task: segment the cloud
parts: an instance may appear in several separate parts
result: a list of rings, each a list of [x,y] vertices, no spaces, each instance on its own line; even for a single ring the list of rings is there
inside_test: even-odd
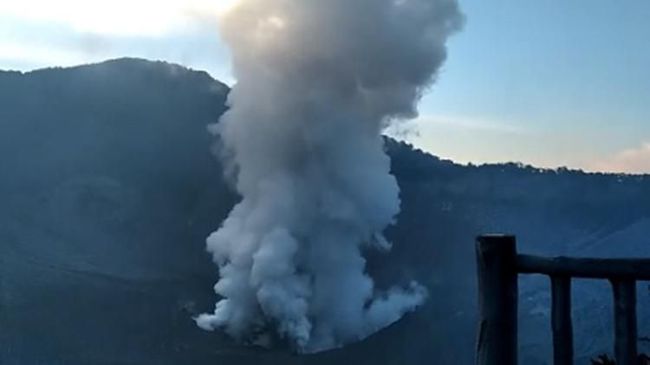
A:
[[[470,117],[464,116],[434,115],[424,115],[416,120],[416,123],[423,126],[430,125],[455,129],[502,133],[511,134],[522,134],[526,132],[525,129],[520,126],[491,120],[483,118]]]
[[[385,133],[391,136],[420,137],[431,133],[450,132],[483,132],[495,134],[514,134],[521,135],[531,133],[519,125],[478,117],[458,115],[449,115],[427,114],[422,115],[415,119],[400,122],[389,125]]]
[[[595,162],[590,165],[594,170],[610,172],[631,173],[650,173],[650,142],[646,142],[639,147],[624,150],[614,155]]]
[[[507,123],[477,117],[456,115],[439,115],[430,114],[423,115],[413,120],[409,120],[391,124],[384,130],[384,134],[396,139],[418,144],[423,145],[424,141],[434,138],[441,135],[447,136],[452,135],[474,135],[487,134],[499,136],[511,136],[516,135],[521,136],[531,133],[523,127]]]
[[[217,31],[214,25],[200,19],[190,28],[155,37],[149,35],[136,33],[129,35],[104,34],[80,32],[68,24],[36,19],[21,19],[7,15],[5,5],[0,4],[0,69],[7,69],[24,71],[53,66],[71,66],[102,61],[108,59],[123,57],[138,57],[178,63],[195,69],[206,70],[213,76],[229,84],[234,83],[230,70],[229,53],[217,37]],[[193,14],[188,16],[197,17]]]
[[[77,32],[95,34],[119,36],[143,36],[158,37],[190,27],[194,24],[196,15],[202,15],[215,17],[224,12],[234,4],[235,0],[99,0],[92,1],[81,0],[25,0],[21,1],[8,1],[0,2],[0,18],[12,18],[17,20],[47,23],[69,26]]]

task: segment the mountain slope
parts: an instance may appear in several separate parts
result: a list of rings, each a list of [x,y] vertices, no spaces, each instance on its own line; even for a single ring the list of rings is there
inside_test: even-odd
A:
[[[402,212],[387,234],[395,245],[391,255],[370,254],[368,267],[380,285],[416,279],[428,287],[432,296],[424,308],[363,342],[338,350],[312,356],[296,356],[280,351],[265,351],[238,346],[220,334],[203,332],[194,325],[191,315],[211,309],[216,271],[204,249],[204,239],[222,220],[238,198],[222,180],[220,163],[209,153],[212,140],[205,128],[222,114],[228,88],[205,74],[165,63],[125,59],[67,69],[49,69],[28,73],[0,72],[0,261],[0,364],[329,364],[333,363],[438,364],[463,364],[472,362],[475,324],[475,280],[473,240],[478,233],[495,231],[517,233],[524,252],[585,255],[648,254],[644,233],[650,228],[650,178],[535,169],[515,164],[476,166],[463,166],[428,155],[405,144],[387,140],[387,146],[402,192]],[[522,279],[522,356],[527,364],[543,364],[549,358],[548,284],[538,278]],[[577,286],[577,352],[583,358],[608,349],[611,332],[607,318],[609,302],[605,286]],[[640,308],[648,299],[647,293],[639,292]],[[643,311],[641,330],[650,320]]]

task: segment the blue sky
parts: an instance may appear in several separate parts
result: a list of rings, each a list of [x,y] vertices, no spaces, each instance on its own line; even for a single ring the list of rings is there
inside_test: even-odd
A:
[[[634,1],[618,2],[602,0],[538,1],[495,0],[491,1],[468,0],[461,2],[468,19],[465,30],[451,41],[449,58],[438,83],[422,104],[422,114],[434,121],[442,116],[443,122],[420,125],[420,137],[416,139],[429,150],[464,161],[518,160],[545,166],[566,165],[591,169],[640,170],[627,165],[645,163],[645,171],[650,171],[650,154],[643,156],[650,135],[650,1]],[[640,161],[627,161],[634,155],[633,151],[638,152]]]
[[[650,172],[650,2],[646,0],[613,1],[609,0],[574,0],[560,1],[538,0],[459,0],[467,18],[465,29],[451,40],[448,59],[436,83],[421,103],[421,118],[395,126],[390,132],[432,153],[461,162],[519,161],[545,167],[566,166],[590,170]],[[53,2],[42,0],[0,4],[0,68],[25,70],[56,65],[66,66],[124,56],[133,56],[166,60],[209,71],[214,76],[230,83],[228,52],[221,43],[211,14],[227,6],[233,0],[98,0],[94,1],[64,0]]]

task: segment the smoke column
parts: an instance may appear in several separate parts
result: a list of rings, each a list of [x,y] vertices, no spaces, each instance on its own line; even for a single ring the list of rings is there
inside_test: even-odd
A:
[[[393,120],[416,117],[416,104],[424,90],[432,83],[446,55],[445,43],[448,38],[463,22],[455,0],[241,0],[220,22],[221,35],[232,51],[234,76],[238,81],[228,97],[229,110],[211,130],[220,138],[229,176],[243,198],[218,230],[207,239],[207,247],[219,269],[220,278],[214,288],[220,298],[213,313],[196,317],[197,325],[206,330],[222,329],[238,340],[267,345],[281,338],[299,352],[315,352],[338,347],[364,338],[400,319],[405,313],[413,310],[426,299],[426,290],[415,282],[408,287],[379,290],[365,271],[364,250],[391,248],[381,232],[394,221],[400,206],[398,184],[389,171],[390,161],[383,149],[382,131]]]

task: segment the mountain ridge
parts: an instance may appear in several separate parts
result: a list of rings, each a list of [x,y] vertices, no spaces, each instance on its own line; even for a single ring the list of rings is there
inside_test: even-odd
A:
[[[208,74],[146,60],[124,59],[70,69],[49,69],[27,74],[0,74],[0,200],[0,363],[11,365],[44,363],[79,364],[176,364],[187,363],[288,364],[373,363],[455,365],[473,362],[476,284],[473,241],[477,234],[494,231],[517,234],[521,251],[549,255],[614,255],[621,250],[644,255],[644,230],[650,218],[650,179],[646,176],[593,173],[564,169],[546,170],[515,163],[464,166],[420,151],[405,143],[386,139],[386,149],[401,189],[402,211],[386,236],[395,244],[391,254],[368,254],[368,268],[380,287],[417,280],[427,287],[431,295],[426,305],[386,330],[346,348],[311,356],[293,356],[281,350],[263,351],[242,347],[219,333],[208,333],[196,328],[191,316],[211,310],[216,269],[205,250],[205,237],[216,228],[239,198],[222,176],[221,164],[211,151],[214,139],[205,129],[226,110],[227,86],[212,79]],[[544,364],[551,348],[546,283],[533,277],[522,280],[522,363]],[[590,321],[588,317],[603,318],[610,305],[601,287],[577,287],[584,299],[577,297],[576,353],[583,361],[609,348],[612,321]],[[640,325],[650,324],[650,312],[640,310]]]
[[[123,67],[137,70],[136,67],[145,68],[154,68],[169,69],[171,73],[180,72],[187,74],[194,74],[215,83],[225,92],[229,91],[229,86],[215,78],[205,71],[196,69],[175,63],[162,60],[153,61],[144,58],[134,57],[120,57],[102,61],[83,64],[72,66],[59,66],[47,67],[26,71],[6,70],[0,69],[0,74],[27,76],[54,71],[66,71],[75,72],[80,70],[89,69],[100,67],[113,67],[120,68],[124,71]],[[650,178],[650,173],[640,173],[587,171],[577,168],[569,168],[565,166],[559,166],[555,168],[547,167],[538,167],[524,162],[512,161],[477,163],[461,163],[448,159],[442,158],[430,152],[424,150],[408,142],[402,142],[409,146],[416,153],[422,153],[433,157],[441,162],[449,162],[459,166],[473,168],[480,167],[489,168],[499,166],[516,167],[528,170],[535,170],[540,173],[553,173],[564,172],[591,175],[603,175],[612,176]]]

